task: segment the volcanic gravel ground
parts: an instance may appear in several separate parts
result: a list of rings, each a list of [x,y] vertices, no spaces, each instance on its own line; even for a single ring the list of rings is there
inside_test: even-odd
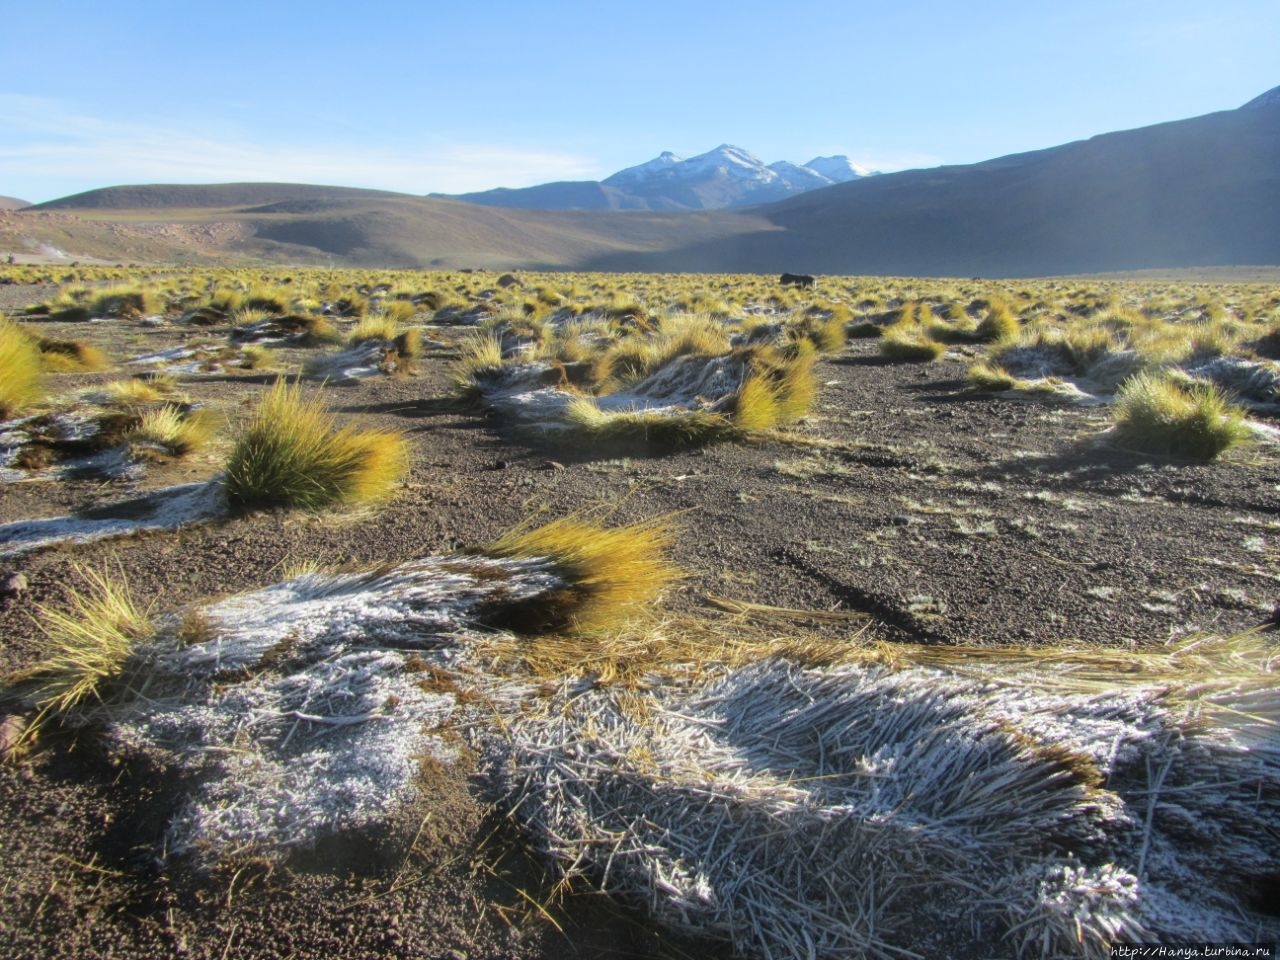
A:
[[[277,512],[74,548],[57,548],[0,563],[0,574],[23,572],[30,589],[0,603],[0,671],[25,667],[36,658],[35,605],[64,602],[77,563],[122,570],[138,599],[159,611],[276,582],[292,563],[372,565],[483,544],[540,510],[549,520],[586,508],[609,510],[618,523],[679,511],[677,559],[690,574],[666,601],[672,610],[705,611],[707,594],[779,607],[848,613],[847,623],[796,623],[837,636],[865,627],[878,638],[955,644],[1150,646],[1197,631],[1236,632],[1270,623],[1279,598],[1280,464],[1264,447],[1207,466],[1136,456],[1105,444],[1107,409],[984,397],[964,391],[965,355],[927,364],[884,364],[873,342],[857,341],[819,365],[820,400],[793,438],[672,454],[556,447],[509,435],[502,424],[450,400],[447,357],[427,357],[414,376],[326,388],[334,411],[363,425],[403,430],[414,444],[412,474],[395,500],[376,509],[320,515]],[[426,775],[429,796],[415,841],[361,851],[325,850],[270,872],[253,862],[211,877],[157,869],[156,850],[171,797],[139,764],[107,757],[88,740],[59,743],[0,771],[0,932],[7,957],[643,957],[705,955],[587,897],[569,897],[544,915],[530,904],[547,898],[549,884],[519,852],[513,829],[493,814],[478,778],[456,769]],[[37,480],[0,486],[0,523],[116,503],[149,488],[214,476],[226,446],[185,464],[154,468],[141,486]],[[40,324],[51,336],[99,341],[116,358],[219,332],[148,329],[123,321],[116,324]],[[182,389],[236,420],[247,415],[268,377],[248,374],[185,379]],[[106,374],[53,377],[58,392],[110,379]],[[5,306],[22,299],[8,288]]]

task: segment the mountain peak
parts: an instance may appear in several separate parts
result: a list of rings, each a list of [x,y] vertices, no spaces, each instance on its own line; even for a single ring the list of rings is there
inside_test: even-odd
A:
[[[1266,107],[1275,107],[1280,106],[1280,86],[1277,86],[1244,104],[1239,109],[1245,110]]]
[[[854,163],[845,155],[834,155],[826,157],[815,157],[803,166],[820,174],[835,182],[844,182],[872,175],[874,171]]]

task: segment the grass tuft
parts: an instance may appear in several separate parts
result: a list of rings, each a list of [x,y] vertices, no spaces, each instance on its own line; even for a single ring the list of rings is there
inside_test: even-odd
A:
[[[463,396],[475,394],[478,380],[493,376],[500,372],[503,365],[503,358],[501,340],[496,334],[486,334],[470,341],[461,348],[459,358],[452,366],[451,375],[456,391]]]
[[[1015,389],[1019,384],[1019,380],[1007,371],[1004,367],[989,361],[984,360],[973,364],[968,368],[967,375],[968,382],[973,389],[982,392],[1001,392]]]
[[[1232,447],[1247,441],[1251,435],[1241,410],[1230,403],[1222,390],[1212,384],[1184,381],[1167,373],[1149,372],[1131,377],[1117,392],[1113,416],[1115,442],[1122,446],[1154,454],[1207,461],[1213,459]]]
[[[136,378],[114,381],[106,385],[107,403],[116,406],[131,406],[157,402],[174,395],[177,390],[176,381],[169,377],[153,377],[148,379]]]
[[[504,535],[483,552],[495,557],[548,558],[573,586],[553,596],[535,598],[539,608],[523,611],[528,619],[526,632],[550,632],[560,630],[592,631],[619,626],[658,596],[681,572],[666,558],[677,532],[668,517],[609,529],[571,516],[531,530],[522,526]],[[516,629],[521,624],[502,624]]]
[[[185,411],[171,403],[160,407],[145,411],[138,426],[130,432],[127,438],[130,442],[155,444],[165,449],[170,455],[181,457],[202,447],[210,440],[213,430],[211,417],[202,411]]]
[[[399,434],[382,431],[359,431],[349,427],[339,427],[326,408],[322,394],[304,399],[299,388],[280,381],[263,398],[257,413],[238,442],[228,462],[225,482],[229,505],[239,510],[281,506],[314,509],[333,503],[369,502],[389,496],[408,468],[407,442]]]
[[[684,411],[648,410],[603,411],[590,396],[579,396],[571,400],[566,410],[566,420],[572,429],[591,438],[594,443],[604,445],[647,446],[663,449],[678,449],[728,441],[740,437],[741,431],[734,421],[723,415],[709,410]]]
[[[27,737],[35,736],[48,720],[67,715],[91,699],[103,701],[107,684],[118,677],[136,644],[153,633],[149,609],[138,606],[120,574],[75,566],[76,574],[88,584],[85,590],[73,590],[67,609],[38,605],[36,623],[43,636],[41,661],[8,681],[30,686],[29,698],[37,710],[37,716],[27,729]]]
[[[42,378],[43,367],[40,352],[34,341],[20,328],[0,318],[0,420],[8,419],[41,399],[43,395]]]
[[[888,360],[899,362],[927,362],[939,359],[945,352],[946,346],[929,338],[922,325],[897,323],[884,330],[879,343],[881,354]]]

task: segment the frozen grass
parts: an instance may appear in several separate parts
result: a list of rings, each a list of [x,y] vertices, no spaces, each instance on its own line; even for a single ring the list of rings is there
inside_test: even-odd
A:
[[[1105,958],[1114,942],[1226,940],[1274,930],[1274,920],[1249,911],[1245,890],[1272,871],[1277,841],[1273,830],[1280,755],[1275,744],[1274,647],[1255,638],[1200,642],[1166,655],[857,645],[814,669],[762,649],[750,666],[681,672],[681,652],[661,647],[646,671],[620,664],[633,683],[617,683],[611,658],[583,652],[554,661],[566,675],[550,703],[525,711],[506,729],[505,786],[540,847],[566,874],[645,910],[671,929],[730,940],[740,955],[782,958],[979,955]]]
[[[692,411],[668,408],[653,410],[602,410],[592,397],[580,396],[572,399],[566,408],[565,417],[570,428],[601,444],[633,447],[638,444],[663,449],[676,449],[732,440],[742,436],[736,423],[724,415],[707,410]]]
[[[106,684],[118,676],[135,646],[153,633],[149,609],[137,605],[119,571],[99,571],[75,565],[76,574],[88,585],[82,590],[73,590],[66,609],[37,604],[36,624],[43,636],[40,661],[8,681],[30,689],[26,697],[36,710],[36,718],[28,727],[27,736],[35,736],[46,722],[81,708],[87,700],[102,700]]]
[[[608,529],[575,516],[531,529],[525,526],[506,533],[484,551],[495,557],[548,558],[572,585],[555,597],[541,597],[531,623],[536,629],[522,632],[543,632],[563,628],[588,632],[621,625],[654,600],[681,572],[666,558],[677,533],[673,523],[666,518]]]
[[[229,506],[241,510],[279,506],[313,509],[333,503],[359,503],[389,497],[408,467],[407,442],[397,433],[340,427],[326,408],[322,393],[304,399],[299,388],[280,381],[267,393],[228,461],[225,484]]]
[[[1247,441],[1250,436],[1242,411],[1232,405],[1222,391],[1212,384],[1189,382],[1163,372],[1147,372],[1131,378],[1118,391],[1113,415],[1114,429],[1112,438],[1118,445],[1155,454],[1201,460],[1211,460],[1232,447]]]
[[[41,399],[43,395],[41,354],[33,340],[20,328],[0,318],[0,419],[8,419]]]

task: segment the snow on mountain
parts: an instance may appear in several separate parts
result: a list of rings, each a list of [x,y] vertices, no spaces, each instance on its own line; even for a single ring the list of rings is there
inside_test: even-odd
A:
[[[662,175],[677,166],[687,162],[682,158],[669,151],[665,151],[656,158],[641,164],[621,170],[608,177],[601,182],[607,185],[614,186],[624,185]]]
[[[601,181],[551,184],[513,190],[497,190],[460,195],[458,199],[482,204],[540,209],[613,209],[690,210],[718,209],[767,203],[868,175],[870,171],[852,164],[846,156],[820,157],[803,166],[786,160],[767,165],[744,148],[723,143],[712,150],[686,159],[668,151],[649,161],[619,171]]]
[[[713,150],[686,160],[685,171],[693,175],[721,174],[737,178],[767,182],[773,182],[777,176],[758,159],[749,152],[741,148],[727,144],[723,144]]]
[[[846,155],[836,155],[828,157],[816,157],[804,165],[807,169],[815,171],[835,183],[841,183],[871,175],[875,172],[860,165],[854,164]]]
[[[800,165],[787,161],[780,161],[769,165],[769,169],[775,173],[796,192],[800,192],[832,185],[836,181],[807,165]]]

